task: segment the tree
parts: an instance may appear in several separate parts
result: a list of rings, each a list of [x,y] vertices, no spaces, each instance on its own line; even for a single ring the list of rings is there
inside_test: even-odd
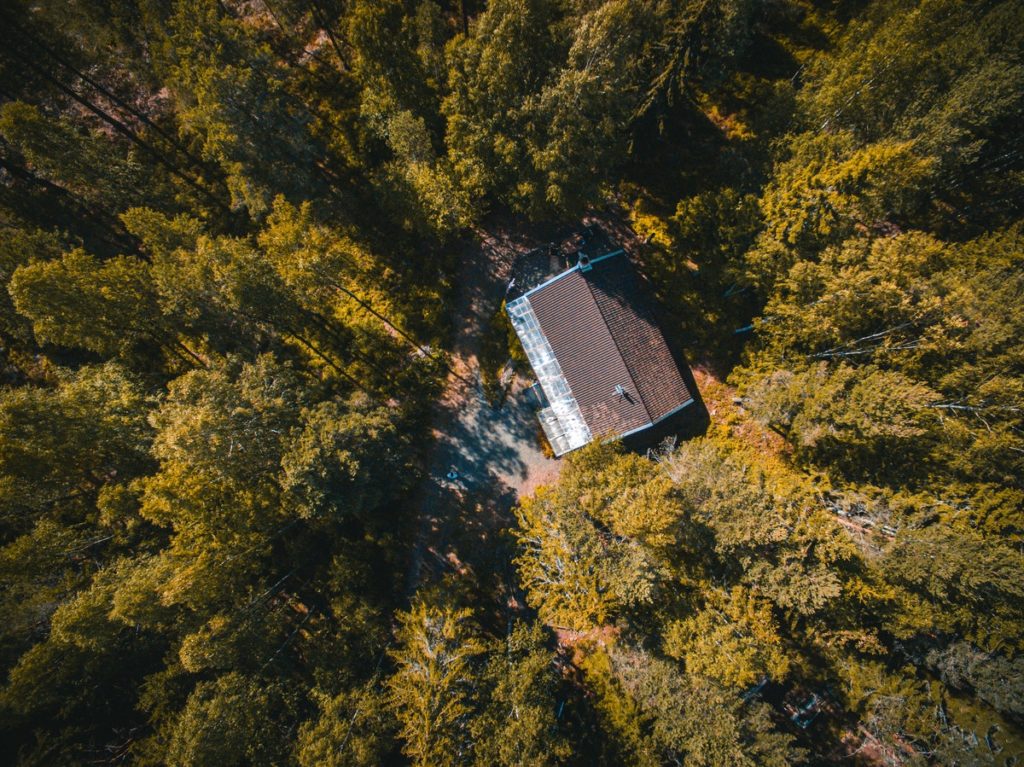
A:
[[[287,89],[287,80],[268,46],[254,39],[244,25],[224,14],[213,0],[178,1],[170,20],[168,41],[173,51],[168,80],[181,102],[180,117],[183,131],[200,139],[204,158],[217,163],[225,174],[233,209],[242,209],[257,221],[267,213],[274,197],[280,192],[298,200],[318,189],[317,165],[324,151],[307,127],[311,119],[308,109]]]
[[[494,195],[523,209],[536,199],[543,199],[544,187],[535,176],[525,171],[532,166],[520,137],[528,136],[531,129],[526,107],[530,97],[539,92],[560,55],[560,46],[555,25],[558,15],[558,4],[547,0],[499,0],[488,4],[468,36],[456,38],[449,47],[448,94],[442,102],[442,110],[447,122],[446,141],[449,158],[459,181],[473,199]],[[530,51],[529,56],[517,55],[519,51]]]
[[[538,186],[531,204],[538,214],[550,207],[576,214],[599,198],[602,182],[609,177],[626,156],[630,125],[642,96],[644,66],[656,41],[660,15],[655,3],[614,0],[600,4],[577,20],[564,65],[556,69],[549,84],[545,85],[537,96],[527,102],[527,112],[532,130],[526,135],[530,161],[536,169]]]
[[[794,476],[775,467],[773,473],[743,453],[731,454],[730,445],[711,438],[682,444],[667,464],[667,470],[696,524],[693,528],[707,549],[696,573],[701,591],[710,591],[706,578],[743,583],[771,600],[781,611],[796,618],[840,614],[844,585],[856,560],[852,544],[818,504],[806,476]]]
[[[771,182],[765,189],[760,201],[764,230],[746,256],[749,272],[755,283],[767,289],[796,262],[812,256],[829,245],[836,245],[860,232],[877,231],[912,220],[927,197],[927,191],[939,169],[934,160],[917,152],[914,142],[888,139],[868,146],[861,146],[851,133],[841,132],[807,133],[794,137],[786,146],[787,155],[775,168]]]
[[[32,321],[34,333],[40,342],[88,349],[104,356],[128,355],[138,343],[166,340],[166,331],[159,325],[160,314],[148,267],[143,261],[127,255],[101,262],[80,248],[64,254],[60,261],[37,262],[20,267],[11,278],[10,290],[16,309]]]
[[[761,420],[786,433],[801,411],[809,416],[792,436],[797,443],[808,438],[821,448],[821,436],[844,433],[841,453],[867,438],[880,441],[864,455],[830,456],[845,468],[855,463],[862,476],[877,471],[877,482],[893,477],[884,445],[891,438],[901,439],[904,450],[913,449],[917,461],[904,461],[900,474],[924,476],[941,465],[946,473],[961,480],[980,478],[1003,481],[1013,475],[1019,452],[1015,431],[1020,412],[1014,404],[1019,385],[1006,373],[1018,344],[1008,332],[1020,324],[1008,295],[1019,288],[1015,267],[1019,231],[1016,227],[955,246],[916,231],[880,239],[856,238],[793,265],[776,286],[759,327],[759,349],[736,379],[747,382],[751,404]],[[830,364],[807,368],[802,366],[817,360]],[[921,437],[908,440],[916,430]]]
[[[486,665],[479,675],[486,689],[486,699],[470,723],[474,752],[474,764],[483,767],[490,765],[506,767],[542,767],[561,763],[571,755],[570,745],[559,731],[556,710],[558,706],[558,679],[554,665],[554,654],[546,646],[544,634],[539,624],[518,622],[510,630],[506,638],[494,641],[489,649]]]
[[[20,154],[35,173],[109,214],[118,212],[131,204],[139,204],[143,187],[143,169],[138,159],[109,140],[90,131],[80,131],[66,118],[49,118],[33,105],[15,101],[0,106],[0,134],[5,142]]]
[[[346,407],[335,401],[326,401],[303,413],[303,428],[286,448],[281,460],[282,475],[281,486],[289,501],[295,503],[300,516],[317,517],[334,513],[366,515],[378,509],[386,501],[399,496],[412,480],[412,468],[406,464],[407,444],[399,432],[393,413],[383,408],[371,408],[368,403],[353,402]]]
[[[988,756],[976,737],[971,738],[967,732],[948,718],[946,696],[940,684],[916,679],[911,667],[887,669],[877,662],[852,662],[844,670],[844,692],[849,698],[853,708],[861,715],[864,728],[876,739],[887,758],[900,758],[913,765],[980,763]]]
[[[685,559],[688,546],[681,542],[686,522],[672,486],[649,462],[636,456],[621,454],[614,448],[597,445],[572,455],[557,487],[543,488],[532,497],[523,500],[516,510],[520,528],[516,531],[521,553],[515,560],[529,601],[548,623],[583,630],[605,622],[623,610],[647,610],[661,598],[663,585],[670,579],[668,564],[670,555]]]
[[[1021,564],[1021,553],[995,541],[986,541],[975,533],[952,530],[945,524],[932,524],[901,536],[882,562],[886,578],[900,588],[901,608],[891,628],[898,635],[906,637],[920,631],[961,636],[993,652],[1005,646],[1017,648],[1021,642],[1019,630],[1021,595],[1024,590],[1013,573]],[[983,620],[978,614],[983,608],[985,612]]]
[[[748,709],[740,697],[705,678],[680,674],[669,662],[648,656],[641,651],[615,648],[610,654],[599,650],[587,664],[589,676],[598,687],[601,700],[598,705],[609,722],[626,738],[630,762],[641,764],[680,763],[711,766],[720,764],[757,765],[788,765],[799,759],[801,753],[792,747],[790,737],[774,731],[765,706],[756,703]]]
[[[315,690],[314,696],[319,708],[319,716],[303,725],[296,743],[296,758],[301,767],[344,767],[351,765],[370,767],[381,764],[393,747],[395,723],[386,704],[386,698],[381,691],[371,687],[347,690],[333,697]]]
[[[273,684],[267,685],[266,680],[247,678],[239,674],[233,673],[219,677],[215,682],[200,682],[191,695],[171,735],[167,755],[167,763],[176,767],[186,767],[219,763],[227,765],[277,765],[287,756],[282,747],[285,740],[277,730],[289,727],[277,717],[290,707],[289,695]]]
[[[793,266],[779,283],[766,308],[763,321],[764,347],[775,363],[786,350],[799,351],[811,359],[858,364],[874,363],[896,368],[911,375],[921,375],[923,362],[933,366],[933,357],[956,354],[964,340],[964,320],[953,301],[944,275],[956,258],[947,244],[921,232],[909,232],[888,238],[854,238]]]
[[[346,15],[348,39],[352,50],[356,74],[365,89],[361,96],[363,114],[372,122],[386,118],[389,113],[404,112],[421,121],[430,141],[439,137],[441,125],[439,113],[439,94],[444,80],[444,23],[439,6],[431,0],[412,4],[394,0],[375,2],[358,0]]]
[[[1015,56],[1020,44],[1021,9],[1012,2],[994,2],[971,8],[946,0],[913,1],[876,5],[847,30],[835,55],[815,63],[811,86],[802,95],[806,124],[820,129],[851,128],[862,140],[874,142],[888,137],[915,141],[919,151],[935,159],[943,170],[933,190],[941,198],[959,206],[968,217],[993,216],[1000,220],[1009,210],[1004,174],[1008,167],[1019,167],[1015,158],[1006,155],[1013,117],[1019,113],[1024,72]],[[989,199],[971,200],[976,193]]]
[[[0,494],[10,515],[27,509],[39,513],[84,508],[77,500],[95,499],[95,495],[106,483],[125,482],[151,467],[148,451],[153,434],[145,419],[150,402],[138,382],[115,362],[104,365],[84,367],[75,374],[65,373],[55,390],[27,387],[6,391],[0,398],[0,425],[5,437],[0,443]],[[16,530],[22,525],[22,519],[10,518],[6,521]]]
[[[531,498],[524,500],[516,510],[519,526],[515,532],[522,552],[516,560],[520,581],[528,592],[528,599],[544,621],[556,626],[585,629],[604,622],[611,616],[620,603],[618,596],[611,590],[602,568],[604,555],[597,530],[586,518],[574,510],[562,508],[554,491],[541,489]]]
[[[50,633],[20,654],[11,668],[0,698],[5,719],[24,733],[7,746],[22,745],[19,763],[34,764],[57,758],[67,763],[81,763],[101,752],[124,753],[132,741],[131,730],[144,724],[134,707],[137,697],[133,684],[158,662],[164,648],[160,639],[147,632],[134,631],[109,616],[116,567],[99,571],[91,585],[67,599],[67,594],[54,595],[66,599],[53,613]],[[47,574],[52,578],[61,572],[56,569]],[[65,574],[64,587],[72,582]]]
[[[471,623],[472,612],[465,608],[437,605],[418,599],[408,612],[400,613],[396,648],[390,652],[397,669],[389,681],[390,703],[399,721],[404,753],[418,766],[470,764],[472,744],[468,727],[469,716],[473,709],[476,693],[475,666],[485,647]]]
[[[724,687],[745,688],[755,684],[765,676],[777,682],[785,678],[790,664],[783,648],[778,626],[769,603],[757,599],[756,595],[741,587],[734,587],[730,592],[712,591],[706,595],[706,604],[700,612],[688,619],[670,624],[666,631],[664,642],[666,654],[684,662],[688,673],[718,680]]]
[[[394,107],[364,101],[364,111],[372,109],[375,113],[373,120],[377,131],[386,142],[395,158],[384,166],[383,184],[394,186],[398,195],[394,202],[397,216],[403,215],[398,211],[422,208],[419,218],[424,221],[417,228],[424,233],[446,238],[469,225],[475,214],[469,193],[460,187],[448,160],[437,156],[423,119],[408,110],[396,111]]]
[[[799,374],[779,370],[752,388],[749,394],[751,409],[765,424],[784,432],[806,457],[818,464],[831,463],[852,474],[867,470],[876,475],[892,474],[908,456],[925,454],[930,426],[938,424],[931,406],[939,399],[937,393],[901,374],[869,367],[854,368],[842,363],[834,368],[823,362]],[[895,465],[887,465],[895,458]]]
[[[403,3],[394,0],[387,2],[357,2],[348,17],[349,36],[353,50],[357,76],[363,85],[360,112],[372,134],[386,145],[391,157],[384,165],[378,179],[382,199],[393,206],[396,220],[409,219],[412,212],[420,211],[413,219],[422,234],[445,237],[467,226],[475,214],[469,193],[459,186],[450,162],[437,151],[441,144],[440,91],[444,84],[444,26],[440,7],[432,1],[417,3],[415,13],[407,13]]]
[[[656,45],[644,101],[640,108],[642,112],[652,111],[662,117],[677,97],[694,98],[697,83],[709,90],[728,76],[750,41],[756,5],[745,0],[714,0],[699,2],[676,2],[667,4],[666,17],[662,24],[662,34]]]
[[[435,325],[438,297],[436,288],[402,279],[394,267],[343,232],[316,222],[311,205],[295,207],[280,199],[259,238],[259,245],[278,277],[291,292],[305,314],[306,321],[316,324],[336,345],[341,340],[349,354],[361,363],[352,366],[352,379],[377,384],[390,394],[397,386],[405,393],[429,393],[432,385],[429,379],[436,374],[437,357],[422,345],[412,331],[423,324]]]
[[[37,260],[44,261],[58,259],[63,249],[58,236],[52,232],[11,228],[0,236],[0,284],[3,288],[0,292],[0,337],[9,359],[12,351],[31,349],[32,335],[31,325],[15,308],[8,289],[10,280],[16,269]]]

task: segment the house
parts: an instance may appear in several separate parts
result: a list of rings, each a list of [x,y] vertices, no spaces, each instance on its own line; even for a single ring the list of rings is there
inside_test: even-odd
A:
[[[649,429],[695,402],[643,295],[642,284],[623,250],[615,250],[593,258],[581,251],[574,266],[507,300],[506,310],[536,375],[542,406],[537,415],[555,454],[560,456],[598,439],[607,440],[626,437]]]

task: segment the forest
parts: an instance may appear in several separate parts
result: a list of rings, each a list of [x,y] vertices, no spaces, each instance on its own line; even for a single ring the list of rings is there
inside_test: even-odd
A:
[[[0,759],[9,765],[546,767],[550,766],[1015,765],[1024,763],[1024,10],[1021,0],[4,0],[0,13]],[[449,563],[412,570],[439,400],[460,371],[452,350],[463,278],[483,244],[505,230],[549,232],[599,216],[635,233],[633,260],[654,288],[665,333],[682,341],[709,418],[703,431],[640,453],[616,444],[589,446],[560,460],[559,478],[510,501],[487,530],[459,529]]]

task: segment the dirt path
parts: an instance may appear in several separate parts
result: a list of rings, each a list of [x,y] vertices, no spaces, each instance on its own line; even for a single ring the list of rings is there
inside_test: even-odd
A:
[[[517,382],[503,406],[495,410],[485,399],[480,383],[478,353],[485,324],[504,296],[514,258],[528,246],[521,237],[481,232],[480,243],[467,246],[458,279],[459,296],[452,314],[456,335],[452,349],[452,369],[433,417],[433,443],[427,459],[428,473],[420,487],[415,539],[406,578],[406,593],[411,597],[427,573],[461,569],[464,558],[451,544],[455,536],[475,547],[488,547],[500,530],[513,522],[510,511],[518,498],[557,478],[560,463],[544,456],[536,437],[534,413],[522,383]],[[454,468],[460,478],[450,482],[445,475]]]

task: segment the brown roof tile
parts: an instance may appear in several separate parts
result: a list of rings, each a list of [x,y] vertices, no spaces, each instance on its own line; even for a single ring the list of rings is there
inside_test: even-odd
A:
[[[657,421],[692,398],[657,324],[637,274],[624,256],[607,259],[596,264],[586,277],[601,313],[605,320],[650,416],[652,421]]]
[[[569,271],[529,295],[529,301],[585,419],[595,437],[617,436],[646,426],[689,401],[691,397],[644,297],[640,282],[624,254],[596,261],[589,271]],[[617,392],[616,386],[622,386],[624,396]]]

